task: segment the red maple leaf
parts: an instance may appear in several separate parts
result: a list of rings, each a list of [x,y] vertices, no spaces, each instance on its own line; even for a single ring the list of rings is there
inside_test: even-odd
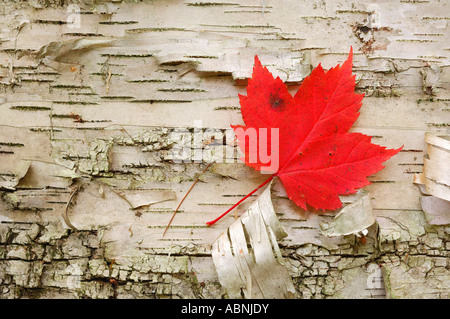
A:
[[[247,96],[239,95],[244,126],[232,126],[238,139],[240,148],[244,154],[243,160],[245,164],[257,170],[265,172],[270,171],[275,165],[268,165],[268,155],[271,159],[278,158],[276,170],[272,172],[271,177],[217,219],[206,224],[211,225],[276,176],[280,178],[286,190],[288,197],[299,206],[305,209],[309,206],[319,210],[334,210],[343,206],[338,195],[355,193],[357,189],[370,184],[367,177],[384,168],[383,163],[402,149],[388,149],[371,143],[371,137],[363,134],[348,132],[358,117],[363,95],[355,93],[355,75],[352,75],[352,60],[353,54],[351,50],[347,60],[341,66],[337,66],[325,72],[320,64],[304,80],[296,94],[292,96],[288,91],[286,86],[279,77],[274,78],[267,68],[262,66],[256,55],[252,78],[248,81]],[[278,133],[277,141],[274,131]],[[256,139],[251,140],[252,133]]]

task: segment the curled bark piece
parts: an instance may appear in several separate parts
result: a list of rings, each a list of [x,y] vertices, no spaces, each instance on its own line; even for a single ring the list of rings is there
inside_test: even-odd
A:
[[[2,176],[3,180],[0,180],[0,190],[2,189],[11,190],[15,190],[15,188],[19,183],[22,178],[26,175],[30,167],[31,163],[30,161],[18,161],[12,172],[11,171],[12,178],[7,178],[3,177]]]
[[[77,192],[79,189],[79,187],[77,185],[71,194],[69,199],[66,205],[65,209],[62,214],[62,217],[67,226],[71,228],[72,230],[77,231],[79,230],[70,222],[70,221],[68,217],[68,208],[74,196]]]
[[[117,194],[128,202],[133,210],[153,205],[154,204],[177,199],[174,191],[170,190],[129,190],[127,191],[115,191]]]
[[[443,225],[450,224],[450,202],[440,198],[432,196],[422,196],[420,201],[423,210],[426,214],[427,220],[430,225]]]
[[[373,214],[369,193],[367,190],[362,189],[358,193],[359,197],[352,203],[342,208],[332,221],[327,223],[325,222],[320,225],[323,234],[331,237],[334,236],[342,236],[352,234],[358,235],[366,229],[375,223],[375,218]]]
[[[75,169],[70,169],[62,165],[54,163],[48,162],[39,161],[35,160],[30,162],[28,169],[26,173],[20,180],[17,186],[19,188],[38,188],[53,187],[64,188],[68,187],[72,184],[74,179],[81,177],[75,172]]]
[[[56,61],[60,62],[65,56],[74,51],[79,52],[92,49],[98,47],[108,46],[114,42],[114,40],[106,38],[98,39],[81,38],[79,39],[73,39],[65,41],[59,41],[51,42],[44,46],[39,49],[35,54],[37,59],[42,59],[46,57]]]
[[[246,212],[230,226],[226,232],[222,233],[214,243],[212,249],[212,256],[220,282],[227,292],[230,298],[263,298],[278,299],[294,297],[295,290],[289,274],[282,257],[276,240],[288,236],[282,228],[275,214],[271,199],[271,187],[269,186],[249,208]]]
[[[422,192],[425,196],[421,196],[421,206],[426,215],[428,223],[432,225],[444,225],[450,223],[450,136],[435,136],[427,132],[424,139],[427,144],[427,153],[424,159],[424,164],[422,173],[414,175],[414,183],[418,184]]]
[[[450,136],[444,136],[440,137],[427,133],[425,136],[425,141],[427,144],[427,153],[424,159],[423,173],[415,174],[414,183],[422,185],[425,193],[445,200],[450,201],[450,166],[447,164],[450,163]]]

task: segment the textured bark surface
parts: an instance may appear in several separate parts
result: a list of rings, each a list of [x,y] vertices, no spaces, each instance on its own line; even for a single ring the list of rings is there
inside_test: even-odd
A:
[[[232,139],[226,138],[230,124],[242,124],[237,93],[245,94],[246,81],[251,74],[254,54],[275,74],[288,83],[292,92],[319,62],[326,69],[344,61],[352,45],[358,93],[365,93],[361,114],[353,130],[374,136],[373,142],[393,149],[405,145],[401,152],[386,163],[386,168],[370,178],[370,199],[376,221],[363,239],[353,235],[329,237],[321,232],[320,224],[331,220],[335,214],[314,215],[297,208],[287,198],[281,185],[275,181],[273,196],[274,209],[288,237],[278,241],[299,298],[450,298],[449,225],[434,225],[422,210],[420,188],[412,182],[415,173],[421,173],[426,149],[425,132],[449,136],[450,86],[449,3],[437,0],[331,1],[224,1],[33,1],[3,1],[0,13],[0,298],[227,298],[226,292],[219,282],[211,256],[211,245],[234,220],[232,213],[211,228],[204,225],[268,178],[246,167],[236,159]],[[164,238],[162,233],[182,197],[214,154],[213,149],[223,147],[233,152],[226,162],[213,164],[191,191]],[[191,146],[194,161],[174,162],[174,153],[180,145]],[[251,204],[255,194],[237,209],[238,216]]]

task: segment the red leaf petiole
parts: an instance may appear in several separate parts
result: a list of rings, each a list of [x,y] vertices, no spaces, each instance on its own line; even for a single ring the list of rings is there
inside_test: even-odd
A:
[[[244,197],[224,213],[222,215],[215,219],[206,223],[208,226],[212,226],[214,224],[218,221],[235,208],[245,200],[261,188],[268,183],[273,179],[275,175],[271,175],[270,178],[265,181],[251,192]]]

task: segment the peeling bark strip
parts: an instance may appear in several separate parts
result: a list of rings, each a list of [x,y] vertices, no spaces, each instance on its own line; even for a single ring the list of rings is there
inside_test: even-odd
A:
[[[225,287],[229,298],[265,298],[270,299],[293,298],[295,290],[277,244],[277,239],[281,239],[287,235],[281,227],[274,211],[271,198],[271,183],[267,188],[240,218],[231,225],[226,232],[222,233],[214,243],[212,249],[212,256],[221,284]]]
[[[344,207],[335,215],[333,220],[329,222],[325,222],[320,225],[323,233],[328,236],[343,236],[353,234],[359,236],[365,233],[369,227],[373,225],[376,221],[372,209],[370,199],[370,193],[363,189],[358,192],[358,198],[352,203]]]
[[[450,240],[447,202],[442,198],[423,196],[412,177],[425,171],[426,131],[435,136],[449,136],[450,62],[448,2],[435,0],[339,1],[273,1],[247,0],[245,4],[227,0],[201,1],[70,1],[2,1],[0,19],[0,229],[0,298],[226,298],[211,256],[211,246],[234,220],[231,215],[209,228],[204,223],[220,214],[267,178],[248,169],[237,159],[235,145],[224,145],[234,137],[225,136],[231,124],[241,123],[238,94],[244,94],[246,81],[251,74],[255,54],[295,92],[305,76],[320,62],[325,70],[343,62],[351,45],[354,49],[354,71],[357,83],[356,92],[365,94],[364,104],[354,130],[374,137],[372,142],[390,147],[406,146],[380,173],[370,177],[370,203],[375,221],[367,230],[365,241],[353,234],[327,237],[321,226],[338,220],[334,214],[311,214],[292,206],[279,184],[273,183],[272,204],[287,236],[277,242],[298,298],[368,298],[405,297],[449,298],[450,266]],[[207,162],[225,147],[225,161],[213,164],[192,189],[165,236],[161,237],[179,202]],[[195,161],[175,163],[173,155],[178,146],[185,149]],[[240,217],[257,197],[260,190],[235,210]],[[68,217],[78,231],[68,228],[61,216],[69,204]],[[346,206],[357,202],[357,197],[341,197]],[[202,120],[203,138],[197,138],[197,121]],[[190,134],[174,138],[174,130],[184,130]],[[441,210],[439,216],[430,214],[430,205]],[[70,199],[75,184],[81,189]]]
[[[70,222],[70,221],[68,217],[68,209],[71,202],[71,201],[79,189],[77,185],[72,192],[68,201],[65,209],[62,215],[63,219],[67,226],[69,226],[72,230],[77,231],[79,230]]]
[[[446,136],[440,137],[431,135],[427,133],[425,136],[425,141],[427,144],[427,151],[424,160],[423,173],[419,175],[416,175],[416,182],[421,185],[424,184],[424,193],[438,197],[448,201],[450,201],[450,168],[448,164],[450,161],[450,137]]]
[[[414,182],[419,185],[424,196],[421,197],[421,202],[422,208],[427,215],[429,223],[433,225],[445,225],[450,223],[450,136],[435,136],[428,133],[425,136],[425,141],[427,144],[427,151],[424,159],[423,172],[415,175]]]

